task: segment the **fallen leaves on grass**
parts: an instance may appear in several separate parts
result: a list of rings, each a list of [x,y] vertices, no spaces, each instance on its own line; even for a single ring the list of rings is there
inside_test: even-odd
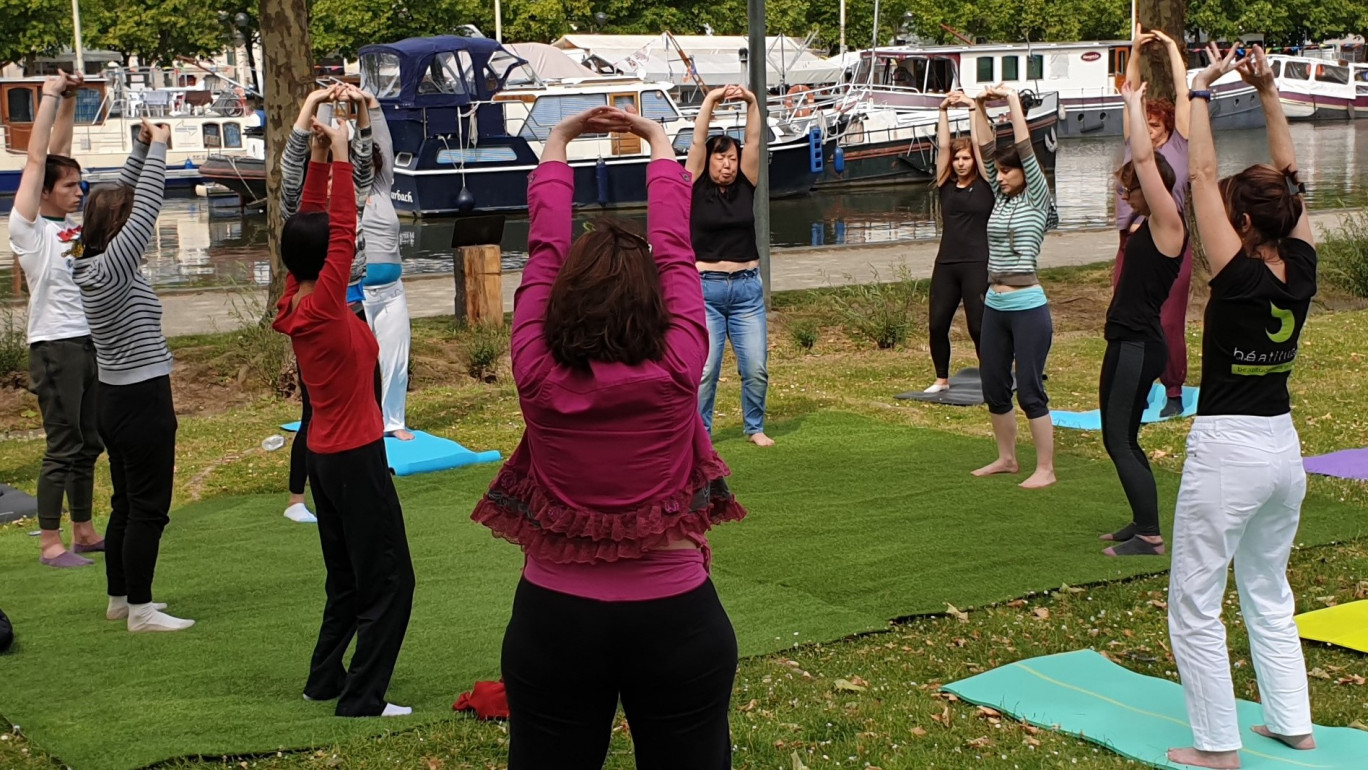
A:
[[[923,728],[918,726],[914,726],[910,731],[914,737],[920,738],[928,735],[928,731]]]
[[[953,605],[947,603],[947,614],[955,618],[960,622],[965,623],[969,622],[969,617],[968,613],[958,609]]]
[[[793,751],[791,756],[792,762],[792,770],[811,770],[808,766],[804,764],[797,750]]]
[[[1308,676],[1311,677],[1326,680],[1331,680],[1332,676],[1322,668],[1318,667],[1312,669],[1308,672]]]
[[[854,677],[854,681],[841,678],[836,679],[834,683],[835,689],[843,691],[860,693],[868,690],[868,683],[858,677]]]
[[[1049,609],[1044,607],[1037,607],[1031,612],[1038,620],[1048,620],[1051,614]]]
[[[1368,580],[1358,581],[1356,587],[1354,597],[1359,600],[1368,599]]]
[[[1345,685],[1364,686],[1368,681],[1364,676],[1358,675],[1349,675],[1335,680],[1335,685]]]
[[[1338,606],[1338,601],[1336,597],[1332,595],[1317,597],[1317,601],[1328,607]]]

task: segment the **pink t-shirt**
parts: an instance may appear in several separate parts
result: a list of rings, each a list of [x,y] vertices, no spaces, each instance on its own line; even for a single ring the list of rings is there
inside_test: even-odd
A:
[[[646,601],[677,596],[696,589],[708,579],[703,551],[694,549],[652,551],[637,559],[591,564],[558,564],[529,557],[526,560],[522,577],[542,588],[579,597],[609,602]]]
[[[698,585],[698,559],[706,567],[709,555],[705,533],[713,524],[742,518],[746,514],[724,483],[728,470],[714,449],[696,406],[708,342],[703,295],[690,238],[691,175],[672,159],[650,162],[647,171],[648,213],[647,239],[658,271],[664,302],[671,316],[662,359],[635,364],[591,362],[587,370],[564,367],[553,358],[545,339],[544,320],[552,287],[572,245],[573,170],[563,162],[543,162],[529,179],[529,260],[516,295],[511,345],[512,367],[525,424],[522,440],[471,517],[525,550],[532,573],[542,581],[593,595],[667,596]],[[682,540],[698,546],[688,558],[660,549]],[[606,566],[613,569],[591,579],[586,571]],[[648,578],[656,587],[631,586]],[[649,558],[645,565],[617,565]],[[604,588],[626,581],[627,587]]]
[[[1172,194],[1180,213],[1183,213],[1189,188],[1189,141],[1175,129],[1171,132],[1168,140],[1156,151],[1168,162],[1175,174],[1175,183]],[[1118,191],[1116,197],[1117,229],[1126,233],[1140,217],[1136,215],[1123,195]],[[1127,140],[1122,165],[1133,158],[1129,140]],[[1143,139],[1148,140],[1148,134]]]

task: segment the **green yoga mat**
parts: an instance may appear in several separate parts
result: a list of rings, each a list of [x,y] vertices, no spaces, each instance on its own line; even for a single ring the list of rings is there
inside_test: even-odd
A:
[[[1159,768],[1189,768],[1167,760],[1168,748],[1193,745],[1180,684],[1131,672],[1090,649],[1022,660],[943,687],[969,703],[990,707],[1019,720],[1086,739],[1126,757]],[[1317,726],[1315,751],[1295,751],[1279,742],[1253,734],[1248,728],[1264,722],[1260,704],[1239,700],[1238,711],[1245,747],[1241,752],[1242,770],[1283,770],[1293,768],[1319,768],[1323,770],[1362,770],[1368,763],[1368,732],[1350,728]]]
[[[0,532],[0,605],[15,623],[16,649],[0,658],[0,715],[22,727],[31,740],[75,768],[130,768],[184,755],[219,756],[325,746],[353,738],[418,727],[449,715],[452,702],[476,680],[498,677],[500,645],[522,561],[520,552],[468,518],[498,467],[480,466],[397,479],[417,577],[414,612],[389,695],[394,702],[416,708],[413,717],[381,720],[334,719],[331,704],[304,703],[300,694],[323,603],[323,574],[316,531],[284,519],[285,493],[210,500],[176,509],[164,538],[155,584],[156,598],[198,625],[178,634],[132,636],[104,618],[103,566],[58,572],[38,565],[37,542],[18,531]],[[1106,559],[1096,536],[1119,526],[1125,498],[1111,464],[1067,456],[1058,457],[1059,485],[1031,493],[1016,486],[1023,476],[974,479],[968,472],[993,458],[992,440],[898,426],[841,413],[819,413],[769,426],[779,446],[758,450],[737,432],[718,438],[718,448],[733,470],[732,486],[751,516],[713,531],[714,581],[735,626],[743,655],[758,655],[883,627],[892,618],[1001,601],[1066,583],[1080,585],[1164,570],[1168,559]],[[1368,535],[1368,521],[1357,508],[1314,494],[1304,508],[1299,542],[1311,544]],[[1171,510],[1178,477],[1159,474],[1164,509]]]

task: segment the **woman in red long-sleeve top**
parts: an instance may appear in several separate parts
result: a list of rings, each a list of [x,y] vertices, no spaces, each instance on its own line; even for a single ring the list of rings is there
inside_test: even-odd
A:
[[[321,162],[325,155],[318,144],[307,174],[301,210],[284,224],[280,257],[290,272],[273,328],[290,336],[302,377],[311,392],[314,418],[307,438],[309,483],[314,495],[323,558],[327,572],[325,610],[304,694],[307,700],[337,700],[337,716],[390,716],[410,714],[410,709],[387,704],[385,697],[409,621],[415,582],[400,505],[389,473],[373,379],[379,347],[366,322],[351,312],[345,294],[354,253],[357,215],[345,124],[327,127],[314,119],[315,135],[327,137],[335,162]],[[358,641],[348,671],[341,661],[354,635]]]
[[[523,439],[472,516],[524,550],[526,561],[503,646],[502,667],[510,709],[510,770],[601,768],[619,699],[632,729],[638,768],[730,768],[729,703],[737,659],[735,634],[708,577],[709,555],[705,533],[714,524],[745,516],[723,479],[729,471],[714,451],[697,409],[697,393],[708,346],[703,297],[689,236],[691,176],[680,167],[662,126],[647,119],[605,106],[567,119],[552,130],[538,168],[529,181],[530,259],[516,297],[512,343],[513,369],[526,426]],[[565,144],[582,134],[630,133],[649,140],[654,155],[648,170],[648,235],[643,238],[626,225],[602,220],[571,245],[574,172],[565,160]]]

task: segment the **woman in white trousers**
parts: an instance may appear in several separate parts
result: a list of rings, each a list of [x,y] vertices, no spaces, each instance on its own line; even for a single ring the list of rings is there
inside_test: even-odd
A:
[[[375,173],[372,191],[362,216],[361,225],[365,235],[367,271],[362,283],[365,315],[377,339],[381,374],[381,408],[385,435],[411,441],[413,434],[407,430],[405,417],[411,332],[409,311],[401,278],[402,266],[399,248],[399,223],[390,195],[393,179],[394,150],[391,137],[382,109],[374,95],[367,94],[373,136]]]
[[[1272,75],[1260,47],[1236,65],[1234,48],[1223,57],[1213,45],[1208,51],[1212,64],[1193,81],[1190,153],[1193,204],[1212,275],[1204,325],[1201,391],[1197,416],[1187,442],[1187,454],[1175,514],[1169,606],[1170,635],[1194,737],[1193,747],[1170,749],[1171,761],[1200,767],[1239,768],[1242,745],[1222,612],[1230,562],[1234,562],[1236,584],[1263,707],[1264,724],[1253,731],[1297,749],[1314,749],[1306,670],[1294,618],[1295,602],[1285,573],[1307,485],[1298,437],[1293,424],[1287,382],[1296,360],[1299,340],[1316,286],[1317,255],[1299,181],[1294,148]],[[1234,68],[1259,92],[1266,117],[1272,165],[1256,165],[1224,180],[1219,179],[1209,113],[1210,84]]]

